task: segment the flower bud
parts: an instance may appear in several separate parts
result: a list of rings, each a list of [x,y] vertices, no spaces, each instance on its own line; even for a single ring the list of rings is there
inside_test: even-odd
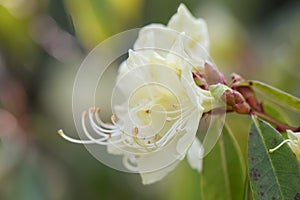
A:
[[[226,104],[232,106],[233,110],[238,113],[241,114],[247,114],[249,113],[251,109],[249,104],[246,101],[242,94],[237,91],[233,90],[226,90],[223,94],[221,98]]]
[[[255,94],[252,88],[247,86],[239,86],[241,87],[237,87],[237,91],[242,94],[248,104],[253,108],[258,111],[262,111],[262,109],[259,103],[257,102]]]
[[[233,107],[234,111],[240,114],[247,114],[249,113],[251,109],[248,103],[244,102],[242,103],[241,103],[233,105]]]
[[[223,74],[215,67],[210,63],[206,62],[204,66],[204,77],[208,85],[218,84],[219,83],[227,85],[227,82]]]

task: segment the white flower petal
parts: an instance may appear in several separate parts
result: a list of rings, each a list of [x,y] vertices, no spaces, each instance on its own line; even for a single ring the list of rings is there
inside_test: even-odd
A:
[[[137,67],[141,67],[142,66],[146,64],[144,63],[149,63],[149,55],[145,54],[148,52],[142,52],[129,50],[129,53],[128,51],[129,56],[127,60],[127,64],[130,69],[133,69]]]
[[[184,157],[186,152],[177,152],[176,148],[178,139],[180,137],[176,137],[172,142],[165,147],[156,152],[151,153],[144,155],[139,156],[136,160],[137,160],[137,164],[144,184],[150,184],[160,180],[176,167],[176,166]]]
[[[118,70],[118,74],[120,75],[127,74],[125,73],[129,72],[129,70],[127,66],[126,61],[123,61],[120,65]]]
[[[187,159],[191,167],[199,172],[203,171],[202,170],[202,161],[204,150],[198,138],[195,138],[195,139],[192,145],[188,151],[187,155]]]
[[[293,140],[300,140],[300,132],[294,132],[290,130],[287,130],[288,137]]]
[[[194,43],[190,43],[191,47],[195,46],[195,44],[200,43],[207,51],[209,47],[209,38],[206,24],[204,20],[202,19],[198,19],[194,18],[184,4],[181,4],[178,9],[177,14],[173,15],[169,22],[167,26],[168,27],[175,30],[179,32],[184,32],[190,37],[194,40]]]
[[[187,69],[184,69],[183,68],[181,81],[186,90],[187,93],[189,97],[193,103],[199,110],[200,111],[205,111],[210,110],[207,108],[211,108],[211,106],[213,103],[214,98],[212,97],[210,92],[206,90],[204,90],[197,86],[194,82],[191,71]]]
[[[111,154],[118,155],[122,155],[124,153],[121,149],[121,148],[117,146],[120,144],[108,144],[107,147],[107,152]],[[113,141],[118,140],[121,138],[119,137],[117,138],[112,139],[109,141]]]
[[[287,130],[288,136],[291,141],[289,142],[288,143],[292,150],[295,154],[299,162],[300,162],[300,132],[294,132],[290,130]]]
[[[169,61],[167,62],[172,64],[174,63],[182,68],[183,68],[182,65],[183,62],[188,62],[184,60],[188,58],[188,56],[184,49],[183,38],[185,37],[185,33],[180,33],[176,38],[170,49],[168,55],[167,53],[166,60]],[[192,68],[192,65],[189,67]]]
[[[141,29],[137,40],[136,41],[134,45],[134,50],[150,48],[152,48],[152,50],[159,49],[165,50],[169,50],[173,44],[175,39],[179,33],[179,32],[168,28],[165,26],[161,24],[151,24],[146,26]]]
[[[187,152],[187,151],[190,147],[190,146],[193,142],[195,138],[196,134],[199,124],[200,118],[202,114],[203,113],[196,110],[193,110],[188,117],[187,121],[183,129],[183,134],[184,134],[178,141],[177,146],[177,152]],[[182,134],[182,133],[178,133],[181,134]]]
[[[159,181],[165,177],[168,173],[175,169],[178,164],[181,160],[176,160],[175,162],[168,166],[160,170],[152,172],[146,173],[141,173],[142,182],[144,185],[151,184],[155,183],[155,182]]]
[[[138,167],[140,171],[142,179],[143,179],[143,183],[148,184],[152,183],[161,179],[168,174],[168,172],[174,169],[179,162],[183,159],[187,152],[189,148],[192,144],[195,137],[198,126],[199,121],[201,116],[200,113],[195,110],[189,117],[189,118],[184,126],[181,131],[178,131],[176,138],[172,139],[174,140],[164,148],[156,152],[137,158]]]

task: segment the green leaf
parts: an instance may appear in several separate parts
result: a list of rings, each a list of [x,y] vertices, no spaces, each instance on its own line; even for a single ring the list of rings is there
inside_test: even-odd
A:
[[[248,142],[248,159],[249,177],[251,184],[254,199],[269,199],[276,200],[280,199],[289,200],[298,200],[300,197],[300,166],[295,156],[287,144],[286,144],[274,152],[269,154],[269,149],[274,148],[283,141],[282,137],[272,126],[265,122],[254,117]]]
[[[244,193],[244,187],[246,171],[241,152],[238,145],[229,129],[225,126],[221,135],[217,143],[212,150],[203,160],[203,170],[201,174],[200,182],[202,197],[202,199],[209,200],[239,200],[243,199]]]
[[[285,110],[277,106],[270,102],[264,102],[263,106],[264,110],[264,111],[267,115],[287,124],[291,124],[289,116],[285,112]]]
[[[248,180],[248,176],[247,175],[245,183],[244,198],[242,199],[247,200],[253,200],[251,188],[249,178]]]
[[[258,81],[246,81],[248,82],[243,82],[238,85],[252,86],[256,91],[260,93],[264,96],[268,98],[272,101],[277,103],[281,105],[296,111],[300,112],[300,99],[294,96],[276,88],[265,83]]]

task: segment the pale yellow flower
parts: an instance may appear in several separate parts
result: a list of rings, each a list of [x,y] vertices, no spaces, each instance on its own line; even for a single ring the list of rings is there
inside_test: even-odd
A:
[[[167,26],[160,24],[151,24],[141,29],[133,50],[129,50],[129,57],[120,67],[116,85],[117,102],[113,102],[114,114],[111,119],[112,124],[106,124],[99,117],[100,109],[94,108],[82,114],[82,127],[88,140],[77,140],[69,137],[60,130],[59,132],[66,140],[77,143],[106,145],[108,153],[123,156],[123,164],[128,170],[140,173],[144,184],[150,184],[160,180],[178,165],[178,164],[186,155],[192,168],[201,171],[203,150],[201,143],[195,136],[197,131],[200,119],[203,113],[210,110],[214,107],[214,99],[209,91],[202,89],[195,84],[192,73],[195,70],[203,70],[204,64],[207,60],[209,43],[206,25],[203,20],[194,18],[182,3],[177,12],[170,20]],[[100,137],[96,138],[89,131],[88,125]]]

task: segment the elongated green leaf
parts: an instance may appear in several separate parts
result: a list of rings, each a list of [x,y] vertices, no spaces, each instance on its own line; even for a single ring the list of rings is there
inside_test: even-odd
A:
[[[250,187],[250,182],[247,175],[245,183],[244,197],[243,200],[253,200],[251,186]]]
[[[268,98],[272,101],[277,103],[281,105],[296,111],[299,111],[300,113],[300,99],[294,96],[276,88],[265,83],[258,81],[248,81],[240,84],[241,85],[253,86],[253,87],[256,91],[260,93],[264,96]]]
[[[287,144],[286,144],[274,152],[269,154],[269,149],[273,148],[282,142],[283,140],[282,136],[270,125],[263,121],[253,118],[253,123],[252,125],[248,143],[248,161],[249,175],[254,198],[257,199],[267,199],[276,200],[280,199],[285,200],[296,200],[300,199],[300,166],[295,156]]]
[[[277,105],[274,105],[274,103],[268,102],[264,102],[263,106],[264,108],[264,110],[267,115],[287,124],[291,124],[289,116],[285,112],[285,110],[281,108]]]
[[[209,200],[239,200],[243,199],[244,191],[244,185],[246,172],[245,171],[245,166],[239,147],[228,128],[225,126],[221,135],[217,143],[209,154],[204,158],[203,163],[203,171],[201,177],[200,183],[201,187],[202,199]]]

